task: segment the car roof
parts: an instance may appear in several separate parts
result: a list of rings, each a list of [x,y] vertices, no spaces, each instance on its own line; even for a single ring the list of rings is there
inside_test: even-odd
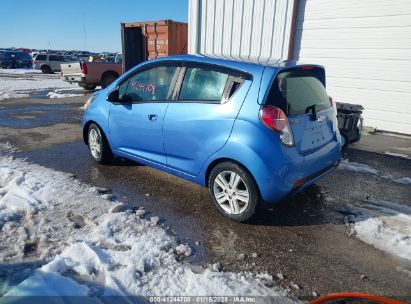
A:
[[[266,68],[275,69],[275,70],[289,68],[297,66],[308,65],[303,63],[294,60],[272,59],[268,59],[252,57],[248,57],[244,58],[240,57],[211,56],[199,55],[172,55],[174,56],[163,57],[151,60],[147,62],[163,61],[171,60],[212,64],[219,65],[248,72],[252,72],[253,70]],[[321,65],[309,64],[311,66],[323,67]]]

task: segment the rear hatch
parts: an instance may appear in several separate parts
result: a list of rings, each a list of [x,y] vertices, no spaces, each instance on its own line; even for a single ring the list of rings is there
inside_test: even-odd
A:
[[[273,83],[267,102],[283,110],[287,117],[293,134],[295,147],[300,154],[305,155],[315,152],[332,141],[337,141],[335,134],[337,127],[336,114],[331,101],[325,89],[325,72],[322,67],[314,66],[302,66],[291,69],[280,71]]]

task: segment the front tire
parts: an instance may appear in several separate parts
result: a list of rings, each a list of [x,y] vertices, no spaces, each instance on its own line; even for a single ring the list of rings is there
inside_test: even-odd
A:
[[[111,162],[113,158],[112,152],[108,142],[104,134],[96,124],[92,123],[88,129],[88,145],[91,156],[95,162],[102,164],[106,164]]]
[[[233,162],[223,162],[214,167],[211,172],[209,177],[208,184],[209,191],[214,204],[219,211],[228,218],[237,222],[243,222],[252,218],[256,211],[260,201],[260,196],[257,184],[249,172],[241,166]]]

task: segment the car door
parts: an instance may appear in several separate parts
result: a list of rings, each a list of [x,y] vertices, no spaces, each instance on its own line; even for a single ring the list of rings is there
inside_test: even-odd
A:
[[[167,64],[163,64],[157,65],[151,65],[140,70],[127,78],[118,86],[121,102],[117,104],[113,103],[110,108],[109,121],[110,136],[112,148],[121,153],[164,165],[166,164],[163,142],[163,119],[173,91],[175,82],[177,78],[179,69],[178,65],[173,63]]]
[[[198,65],[189,64],[181,70],[175,94],[175,101],[171,102],[164,119],[164,147],[167,159],[167,166],[188,175],[197,176],[206,160],[214,153],[223,147],[230,135],[235,120],[250,86],[252,81],[246,80],[244,76],[230,71],[202,64]]]

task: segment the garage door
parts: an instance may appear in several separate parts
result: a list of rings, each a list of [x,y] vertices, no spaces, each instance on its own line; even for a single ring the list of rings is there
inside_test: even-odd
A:
[[[326,66],[327,76],[327,89],[329,93],[336,101],[362,104],[365,109],[365,125],[388,131],[411,134],[411,1],[405,0],[390,1],[386,0],[344,0],[309,0],[299,1],[294,48],[294,58],[300,61],[308,63],[318,63]]]

